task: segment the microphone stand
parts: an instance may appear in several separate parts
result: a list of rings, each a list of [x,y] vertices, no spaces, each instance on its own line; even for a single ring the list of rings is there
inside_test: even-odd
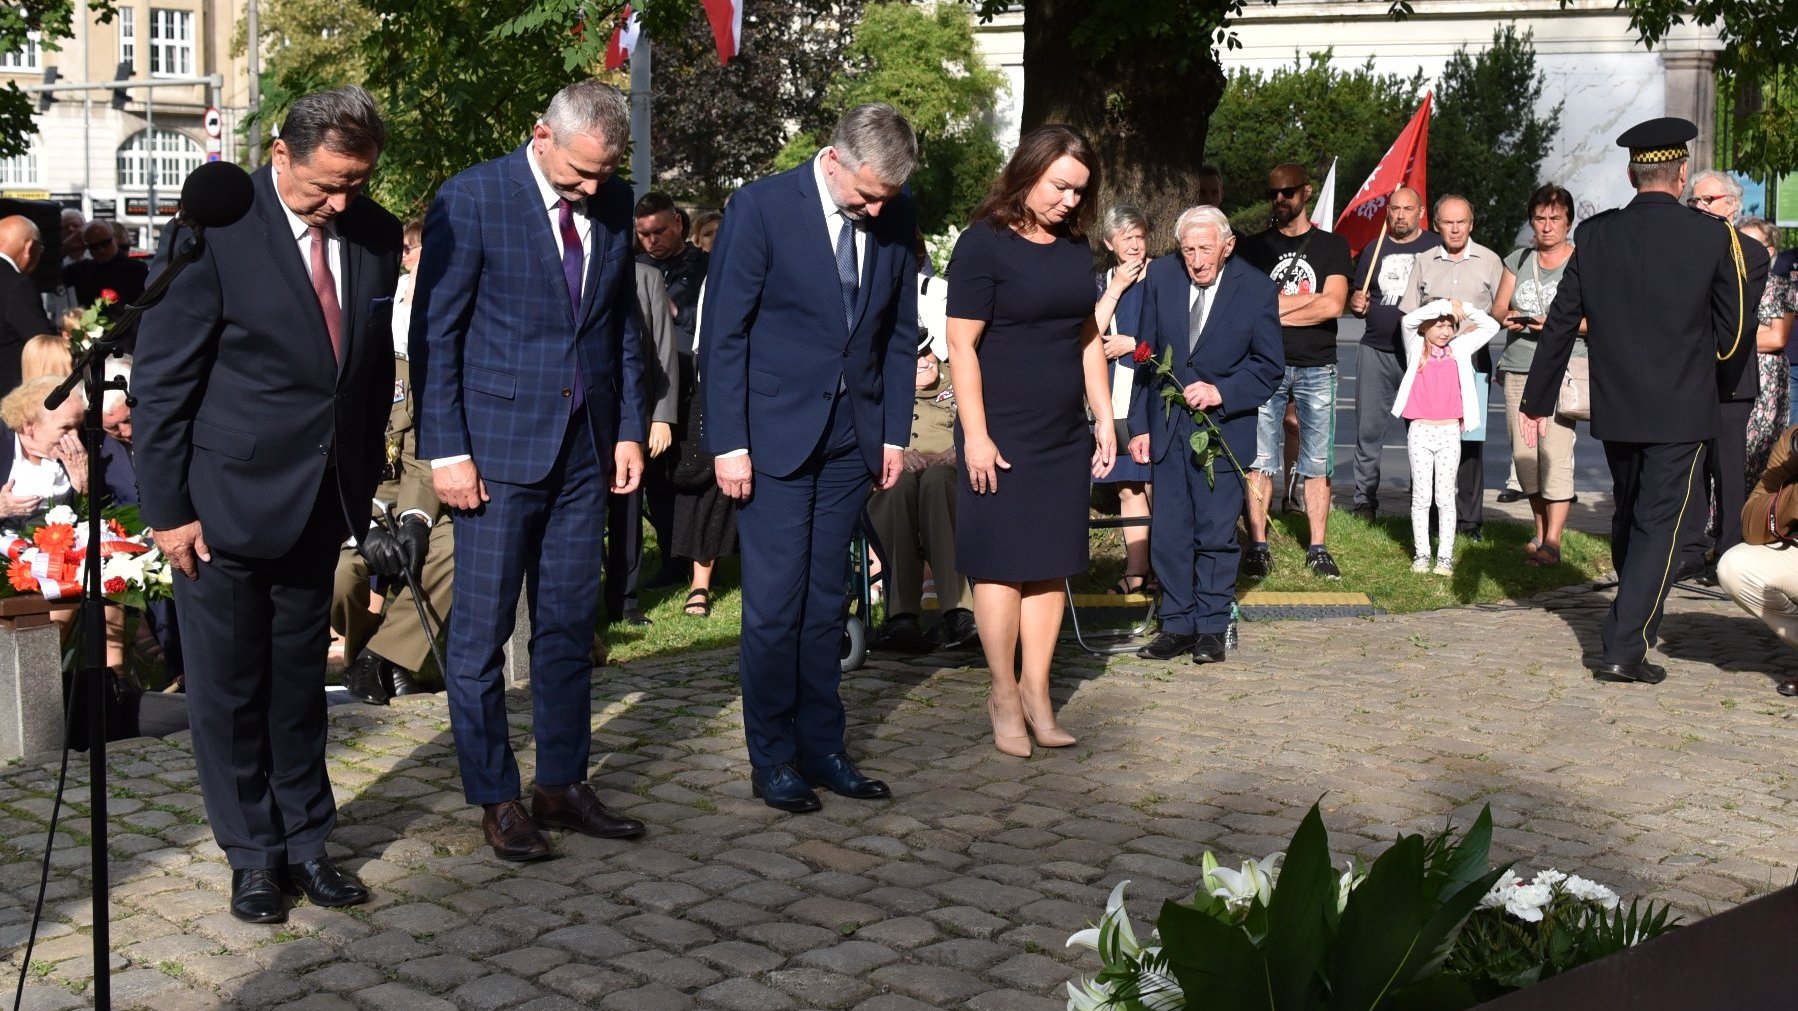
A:
[[[89,794],[92,877],[92,908],[93,994],[95,1011],[110,1011],[109,895],[106,762],[106,701],[110,696],[112,672],[106,665],[106,616],[101,554],[102,524],[99,502],[102,485],[103,399],[106,389],[128,390],[124,379],[106,379],[105,359],[125,354],[118,336],[148,309],[158,303],[184,268],[198,258],[204,247],[202,229],[191,225],[186,236],[179,235],[179,219],[168,246],[171,250],[167,264],[136,302],[126,307],[73,363],[72,373],[44,399],[45,410],[57,409],[77,384],[83,384],[86,400],[81,436],[87,459],[87,550],[84,560],[81,610],[83,665],[76,684],[86,688],[90,778]]]

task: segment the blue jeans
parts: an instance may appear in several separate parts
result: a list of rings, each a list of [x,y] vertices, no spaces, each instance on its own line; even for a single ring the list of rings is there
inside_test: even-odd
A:
[[[1257,456],[1250,469],[1276,477],[1283,471],[1284,419],[1287,402],[1295,402],[1300,429],[1300,452],[1293,470],[1305,478],[1329,477],[1334,467],[1334,435],[1337,371],[1336,365],[1307,367],[1286,366],[1281,381],[1259,412],[1257,432]]]

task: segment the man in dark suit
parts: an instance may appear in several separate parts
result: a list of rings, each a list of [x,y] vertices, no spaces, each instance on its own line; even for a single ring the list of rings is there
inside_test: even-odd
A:
[[[354,86],[304,96],[293,105],[270,152],[270,164],[253,175],[254,202],[245,218],[207,231],[199,258],[141,320],[134,370],[134,448],[143,517],[181,577],[175,580],[196,762],[210,825],[233,870],[232,914],[250,922],[281,922],[287,915],[283,892],[303,891],[316,905],[343,906],[367,901],[368,892],[325,853],[336,810],[325,765],[324,667],[332,567],[342,538],[365,529],[364,513],[382,466],[382,436],[392,381],[390,314],[401,242],[399,221],[363,194],[384,142],[383,125],[367,93]],[[180,229],[171,227],[159,255],[166,259]]]
[[[147,282],[147,263],[132,258],[119,247],[111,222],[93,220],[83,230],[83,241],[90,258],[77,261],[64,267],[61,273],[64,285],[74,288],[78,306],[91,305],[106,290],[114,291],[120,304],[134,303],[141,297]]]
[[[1141,341],[1157,361],[1171,348],[1174,374],[1187,408],[1206,411],[1223,429],[1227,446],[1242,461],[1255,452],[1257,414],[1283,377],[1285,366],[1277,287],[1266,275],[1240,261],[1228,261],[1235,243],[1227,217],[1214,207],[1200,206],[1185,210],[1175,225],[1180,251],[1152,262],[1146,274]],[[1199,428],[1187,410],[1167,410],[1159,389],[1164,382],[1151,364],[1139,368],[1131,399],[1129,452],[1138,463],[1152,464],[1156,500],[1150,534],[1152,568],[1162,582],[1161,635],[1138,652],[1147,658],[1169,660],[1190,652],[1195,663],[1222,662],[1240,552],[1235,526],[1244,496],[1243,479],[1227,453],[1215,458],[1209,477],[1189,443]]]
[[[754,794],[776,808],[800,813],[822,806],[810,783],[861,800],[890,796],[885,784],[861,775],[845,753],[845,714],[838,692],[851,534],[874,480],[883,490],[896,485],[910,428],[916,352],[915,205],[901,190],[917,161],[916,139],[907,121],[888,105],[870,104],[851,110],[837,126],[831,144],[805,165],[749,185],[734,194],[710,260],[700,346],[707,443],[723,493],[741,502],[738,527],[744,584],[740,671]]]
[[[1743,242],[1729,224],[1678,203],[1687,181],[1687,142],[1698,134],[1695,126],[1684,119],[1662,118],[1636,125],[1617,140],[1630,151],[1629,178],[1639,193],[1626,207],[1589,218],[1579,229],[1576,246],[1545,322],[1521,403],[1522,435],[1531,446],[1554,412],[1558,391],[1582,318],[1587,322],[1593,435],[1603,442],[1615,485],[1612,552],[1620,582],[1602,629],[1603,655],[1586,663],[1599,680],[1660,683],[1666,671],[1645,656],[1654,643],[1674,568],[1674,553],[1684,524],[1703,521],[1703,445],[1721,431],[1719,391],[1736,389],[1742,369],[1753,369],[1756,310],[1767,275],[1768,256],[1758,243]]]
[[[55,330],[44,311],[43,302],[30,276],[44,249],[39,230],[29,217],[14,215],[0,220],[0,396],[18,386],[22,377],[21,354],[25,344],[31,337]]]
[[[551,855],[541,828],[564,828],[603,838],[641,835],[643,823],[609,813],[586,782],[591,741],[591,648],[598,618],[607,491],[627,495],[640,483],[646,427],[646,372],[635,295],[630,188],[614,176],[630,132],[626,99],[613,87],[588,79],[560,90],[525,145],[503,157],[469,168],[445,183],[427,213],[410,343],[413,380],[420,384],[418,456],[432,461],[437,497],[456,513],[456,606],[450,620],[445,676],[465,798],[482,806],[485,838],[502,860],[533,860]],[[520,801],[522,779],[510,743],[501,650],[512,630],[521,582],[527,583],[532,627],[531,666],[537,778],[529,811]]]

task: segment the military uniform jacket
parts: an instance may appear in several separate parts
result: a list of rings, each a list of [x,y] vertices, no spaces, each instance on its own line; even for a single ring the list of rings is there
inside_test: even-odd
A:
[[[947,363],[943,363],[939,368],[939,378],[935,383],[916,392],[909,449],[933,457],[954,449],[955,400]]]
[[[1578,231],[1576,246],[1545,322],[1523,396],[1521,412],[1536,418],[1552,415],[1581,318],[1587,320],[1593,436],[1606,441],[1653,443],[1699,442],[1715,437],[1720,429],[1719,388],[1733,388],[1743,367],[1752,367],[1757,306],[1766,281],[1768,258],[1760,243],[1740,242],[1747,277],[1739,278],[1731,240],[1734,229],[1719,219],[1682,205],[1670,193],[1642,192],[1623,208],[1590,218]]]
[[[433,522],[448,521],[451,514],[440,503],[435,493],[430,462],[418,458],[413,399],[415,391],[410,378],[408,360],[395,357],[393,398],[386,435],[386,452],[387,468],[374,497],[392,505],[394,518],[398,519],[406,512],[417,511]]]

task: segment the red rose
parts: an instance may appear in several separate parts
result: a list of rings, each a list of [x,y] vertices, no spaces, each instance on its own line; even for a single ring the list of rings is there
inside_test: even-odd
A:
[[[125,579],[121,577],[115,576],[106,580],[103,585],[104,592],[108,594],[116,594],[123,593],[127,588],[127,583]]]
[[[1153,358],[1153,352],[1151,346],[1146,342],[1139,342],[1133,354],[1133,360],[1135,364],[1140,365],[1147,363]]]
[[[119,300],[119,296],[116,290],[108,288],[102,290],[100,294],[100,300],[108,304],[116,304]]]

